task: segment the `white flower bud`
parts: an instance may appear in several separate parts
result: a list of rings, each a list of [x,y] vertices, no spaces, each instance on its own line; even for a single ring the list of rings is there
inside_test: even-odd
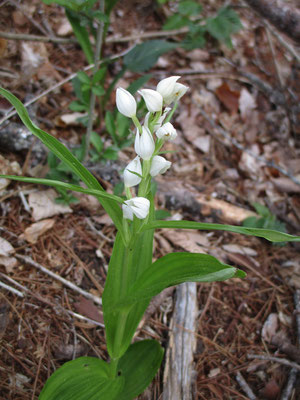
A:
[[[164,157],[158,156],[154,156],[152,160],[150,171],[150,175],[153,177],[157,176],[158,174],[162,174],[166,172],[170,167],[171,166],[171,162],[167,161]]]
[[[119,112],[127,117],[131,118],[135,116],[136,114],[136,109],[137,107],[136,102],[134,98],[131,94],[131,93],[126,90],[122,88],[117,88],[116,95],[116,104]]]
[[[162,95],[164,102],[164,104],[168,105],[169,104],[173,101],[174,85],[175,87],[176,81],[181,77],[179,76],[171,76],[160,81],[157,86],[156,90]]]
[[[138,185],[141,181],[141,177],[140,177],[134,173],[137,173],[142,176],[142,169],[141,165],[140,158],[139,156],[136,156],[127,166],[124,171],[124,183],[126,187],[132,187]]]
[[[125,201],[123,205],[122,204],[123,216],[126,219],[133,220],[133,219],[134,214],[137,218],[141,219],[145,219],[148,215],[149,214],[150,202],[149,200],[143,197],[136,197]]]
[[[135,150],[138,155],[144,160],[149,160],[152,156],[153,153],[155,149],[155,145],[153,137],[149,129],[145,126],[142,127],[142,133],[140,137],[138,129],[136,133],[135,144]]]
[[[153,112],[157,112],[162,110],[163,100],[163,98],[160,93],[154,90],[150,89],[143,89],[137,92],[143,97],[143,98],[146,104],[148,111]]]
[[[167,123],[161,126],[156,132],[156,136],[160,139],[169,140],[173,140],[177,137],[177,133],[176,130],[170,122],[167,122]]]

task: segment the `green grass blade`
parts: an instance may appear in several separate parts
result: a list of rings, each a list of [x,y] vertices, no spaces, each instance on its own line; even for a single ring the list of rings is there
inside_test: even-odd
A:
[[[18,98],[8,91],[0,87],[0,94],[8,100],[15,108],[20,118],[26,127],[37,137],[42,141],[47,148],[51,151],[62,161],[67,164],[74,173],[86,184],[88,188],[103,191],[104,190],[98,181],[77,159],[65,146],[54,137],[37,127],[31,120],[26,109]],[[110,199],[101,198],[101,203],[104,208],[111,218],[119,231],[123,234],[122,219],[122,212],[120,208],[117,204],[111,202]]]
[[[38,178],[24,177],[8,175],[0,175],[0,178],[3,178],[18,181],[29,183],[39,184],[56,187],[57,188],[61,188],[94,196],[100,198],[104,198],[112,200],[121,203],[125,202],[123,199],[115,195],[110,194],[104,191],[101,191],[96,189],[92,189],[84,188],[80,186],[59,181],[55,180]]]
[[[300,241],[300,236],[295,236],[274,230],[257,228],[251,228],[239,226],[221,224],[205,223],[201,223],[193,221],[171,221],[157,220],[151,222],[145,226],[142,230],[166,228],[181,229],[214,230],[222,231],[226,231],[248,235],[264,238],[272,242],[277,242]]]

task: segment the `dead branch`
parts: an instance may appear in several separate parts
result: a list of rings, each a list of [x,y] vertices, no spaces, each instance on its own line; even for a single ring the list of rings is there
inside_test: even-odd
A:
[[[281,0],[246,0],[246,3],[252,8],[260,15],[265,18],[271,23],[279,30],[283,32],[291,38],[300,43],[300,12],[294,8],[287,4]]]

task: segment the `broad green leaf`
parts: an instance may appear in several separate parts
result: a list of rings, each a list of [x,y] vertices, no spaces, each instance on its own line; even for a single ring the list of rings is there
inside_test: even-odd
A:
[[[135,343],[130,346],[126,352],[118,362],[118,370],[125,379],[125,383],[123,391],[119,396],[118,400],[131,400],[135,398],[144,391],[153,379],[159,368],[163,357],[164,351],[158,342],[154,340],[144,340]]]
[[[189,0],[185,0],[187,1],[180,1],[180,2],[178,6],[178,12],[183,15],[189,16],[198,15],[202,10],[202,6],[195,1]]]
[[[104,79],[106,73],[107,67],[105,66],[98,69],[98,70],[94,75],[92,79],[92,83],[94,84],[100,82]]]
[[[93,146],[94,146],[98,153],[101,153],[103,149],[103,144],[102,140],[100,136],[97,132],[93,131],[91,133],[91,142]]]
[[[20,101],[10,92],[0,87],[0,95],[2,95],[15,107],[18,114],[25,126],[37,137],[41,140],[50,151],[62,161],[66,163],[79,178],[86,184],[89,189],[94,189],[105,192],[104,190],[97,180],[74,156],[65,146],[54,137],[37,127],[31,120],[26,109]],[[122,232],[123,228],[122,223],[123,219],[120,207],[109,199],[102,198],[101,203],[104,208],[111,218],[118,229]]]
[[[152,74],[144,74],[144,75],[134,81],[129,85],[127,89],[131,94],[135,94],[138,90],[146,84],[152,76]]]
[[[207,31],[215,38],[219,40],[224,42],[230,48],[232,48],[231,35],[239,31],[243,27],[240,21],[238,14],[233,10],[228,7],[225,7],[220,9],[216,17],[207,19],[206,26]]]
[[[49,5],[53,3],[57,4],[64,7],[68,8],[76,12],[78,12],[85,9],[88,9],[94,5],[97,0],[42,0],[44,3]]]
[[[29,183],[40,184],[60,188],[62,188],[73,191],[87,194],[95,196],[95,197],[107,199],[121,203],[123,203],[123,199],[119,197],[100,190],[94,189],[83,188],[80,186],[75,185],[59,181],[54,180],[37,178],[25,177],[6,175],[0,175],[0,178],[4,178],[12,180],[20,181]]]
[[[94,60],[94,56],[92,46],[89,38],[89,34],[87,30],[84,26],[81,25],[80,16],[74,12],[66,9],[66,15],[73,29],[75,35],[86,57],[89,64],[93,64]]]
[[[79,101],[72,101],[69,105],[69,109],[72,111],[80,112],[84,111],[88,111],[88,107],[87,105],[82,103]]]
[[[171,16],[170,16],[166,22],[163,26],[163,29],[166,30],[180,29],[181,28],[188,25],[190,21],[188,18],[183,16],[179,14],[175,14]]]
[[[166,228],[181,229],[214,230],[221,231],[225,231],[260,237],[264,238],[272,242],[296,241],[300,241],[300,236],[295,236],[291,235],[281,232],[273,230],[267,229],[251,228],[239,226],[207,223],[200,223],[192,221],[152,221],[141,230],[154,229]]]
[[[152,40],[137,45],[128,53],[124,56],[124,64],[126,68],[133,72],[143,72],[150,69],[156,62],[159,57],[163,54],[179,46],[177,44],[162,40]]]
[[[39,397],[39,400],[118,400],[124,386],[125,378],[121,376],[114,378],[110,378],[110,365],[100,359],[89,357],[81,357],[77,359],[66,363],[61,367],[55,371],[47,381]]]
[[[80,81],[80,82],[85,83],[89,85],[90,85],[91,81],[90,77],[83,71],[78,71],[77,74],[77,76]]]
[[[93,87],[92,88],[92,92],[97,96],[103,96],[105,94],[105,90],[102,86],[98,85]]]
[[[242,271],[221,262],[211,255],[203,254],[187,253],[184,252],[180,253],[171,253],[164,256],[156,261],[142,273],[132,286],[125,297],[120,299],[119,303],[112,303],[110,308],[115,309],[127,307],[131,304],[137,303],[143,300],[149,299],[158,294],[167,287],[174,286],[181,283],[188,282],[207,282],[222,281],[227,279],[236,277],[243,278],[246,274]]]

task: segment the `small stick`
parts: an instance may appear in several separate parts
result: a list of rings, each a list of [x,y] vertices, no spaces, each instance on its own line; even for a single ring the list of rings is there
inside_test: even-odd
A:
[[[46,274],[59,281],[64,285],[68,287],[74,291],[93,301],[98,305],[102,305],[102,299],[92,294],[87,292],[79,287],[73,283],[59,276],[58,274],[54,273],[33,260],[29,256],[25,256],[16,254],[15,257],[32,266],[40,270]]]
[[[242,390],[243,390],[250,400],[256,400],[257,398],[254,394],[249,386],[245,380],[240,372],[238,371],[236,375],[236,379],[240,386]]]
[[[300,371],[300,365],[294,362],[292,362],[286,359],[275,357],[263,355],[249,354],[247,356],[248,359],[257,359],[275,362],[294,368]]]
[[[12,286],[7,285],[1,281],[0,282],[0,287],[1,287],[13,293],[19,297],[24,298],[24,294],[18,290],[11,287]]]
[[[57,304],[53,304],[48,301],[45,301],[42,297],[38,296],[33,293],[27,288],[23,286],[10,277],[0,272],[0,276],[1,276],[16,286],[20,289],[22,289],[25,293],[29,293],[30,295],[35,297],[40,301],[41,301],[54,308],[58,308],[62,311],[74,317],[84,321],[98,326],[104,328],[104,324],[79,314],[65,308]],[[20,297],[24,297],[23,293],[7,285],[3,284],[7,290],[8,290]],[[2,282],[0,280],[0,286]],[[26,304],[31,305],[31,304],[26,303]]]

